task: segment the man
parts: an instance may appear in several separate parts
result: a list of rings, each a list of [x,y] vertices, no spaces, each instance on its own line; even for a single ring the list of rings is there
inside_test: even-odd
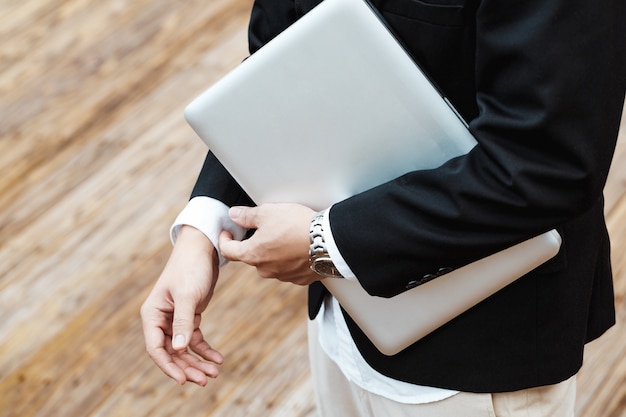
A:
[[[467,120],[478,144],[471,152],[432,170],[416,171],[338,203],[318,215],[307,207],[285,204],[254,207],[251,201],[212,155],[208,155],[190,201],[172,229],[176,242],[171,258],[141,310],[148,352],[165,373],[179,382],[207,383],[207,377],[215,377],[224,358],[207,344],[199,330],[200,314],[210,302],[220,263],[232,259],[256,266],[260,276],[310,286],[309,301],[312,372],[321,415],[512,416],[573,416],[576,374],[581,365],[584,344],[598,337],[614,323],[614,312],[609,240],[604,222],[602,193],[616,141],[626,82],[626,48],[621,25],[626,19],[626,4],[616,0],[598,3],[575,0],[531,1],[467,0],[380,0],[372,2],[415,58]],[[321,276],[309,269],[309,233],[311,221],[321,224],[324,246],[337,270],[335,279],[357,279],[371,295],[390,297],[407,290],[417,278],[454,269],[555,227],[564,240],[560,253],[552,260],[395,356],[382,356],[319,283]],[[256,0],[253,7],[249,36],[252,54],[314,6],[319,0]],[[252,238],[240,241],[248,229],[256,229]]]

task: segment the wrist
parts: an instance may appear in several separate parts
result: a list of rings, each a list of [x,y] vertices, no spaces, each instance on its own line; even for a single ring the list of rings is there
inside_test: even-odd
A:
[[[188,225],[196,229],[201,232],[210,240],[218,255],[221,266],[225,265],[228,261],[220,254],[218,242],[220,233],[225,230],[229,231],[236,240],[241,240],[245,237],[246,230],[232,221],[229,216],[229,207],[223,203],[210,197],[198,196],[191,199],[179,214],[170,228],[170,239],[174,245],[177,241],[180,231],[184,225]],[[200,239],[197,244],[203,244]]]
[[[214,255],[214,257],[218,257],[217,251],[211,240],[200,230],[190,225],[182,225],[178,233],[178,236],[174,248],[184,248],[185,251],[194,250]]]

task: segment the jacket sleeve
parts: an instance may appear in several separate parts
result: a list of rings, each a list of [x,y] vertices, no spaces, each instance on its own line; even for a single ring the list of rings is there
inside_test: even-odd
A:
[[[366,290],[374,295],[391,296],[403,291],[407,282],[415,277],[437,272],[440,268],[456,268],[562,224],[584,213],[600,200],[614,149],[624,98],[626,49],[621,26],[626,19],[625,4],[622,0],[605,0],[600,3],[576,0],[518,1],[482,0],[476,7],[475,72],[477,115],[469,125],[479,144],[468,154],[455,159],[436,169],[409,173],[397,179],[334,205],[330,213],[330,222],[336,243],[345,260]]]
[[[294,22],[296,18],[294,0],[255,0],[252,9],[248,32],[249,48],[251,55]],[[229,206],[238,205],[250,205],[254,204],[237,183],[216,158],[213,153],[209,151],[190,197],[205,196],[210,197],[218,200]]]

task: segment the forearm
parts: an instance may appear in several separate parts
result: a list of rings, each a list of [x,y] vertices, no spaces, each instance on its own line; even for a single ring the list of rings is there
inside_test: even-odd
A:
[[[360,281],[379,294],[390,295],[402,288],[400,275],[432,273],[441,267],[458,267],[549,229],[569,222],[601,204],[602,192],[615,144],[624,95],[624,42],[618,39],[619,23],[624,17],[623,5],[612,2],[602,7],[584,2],[517,2],[512,4],[483,0],[476,15],[476,99],[480,114],[469,124],[479,144],[473,151],[434,170],[415,172],[335,205],[329,214],[337,247]],[[559,22],[559,31],[554,30],[554,22]]]

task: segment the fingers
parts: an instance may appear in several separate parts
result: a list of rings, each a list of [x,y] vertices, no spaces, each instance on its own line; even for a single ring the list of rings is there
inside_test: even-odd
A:
[[[190,345],[191,350],[205,360],[220,365],[223,363],[224,359],[221,353],[211,347],[204,339],[202,332],[198,328],[193,333]]]
[[[231,233],[223,230],[219,236],[219,243],[218,243],[222,256],[229,261],[242,261],[252,265],[252,261],[248,259],[251,252],[248,247],[249,243],[248,241],[240,241],[234,240]]]
[[[219,370],[217,366],[223,363],[223,356],[217,351],[211,348],[209,344],[205,341],[199,329],[195,330],[190,343],[190,349],[199,356],[195,356],[186,349],[182,350],[174,350],[171,338],[158,328],[154,332],[144,331],[146,335],[146,344],[148,353],[153,360],[164,373],[182,386],[188,381],[204,387],[208,382],[208,378],[217,378],[219,375]],[[159,344],[150,346],[150,342]]]
[[[171,354],[164,348],[158,348],[153,353],[149,353],[152,359],[163,372],[168,376],[174,380],[180,385],[184,385],[188,378],[186,373],[176,362]]]
[[[240,261],[256,268],[259,275],[264,278],[275,278],[283,281],[301,285],[305,285],[320,278],[310,271],[308,263],[309,235],[309,223],[315,213],[312,209],[298,204],[267,204],[256,207],[232,207],[229,212],[231,219],[241,226],[256,229],[255,234],[248,239],[241,241],[234,240],[229,232],[222,232],[219,237],[219,249],[223,257],[231,261]]]
[[[248,242],[234,240],[232,235],[229,231],[225,230],[220,233],[218,244],[221,253],[224,258],[230,261],[242,261],[250,264],[251,262],[248,256],[251,253],[247,247]],[[229,209],[229,216],[235,223],[244,228],[249,229],[256,229],[259,225],[259,207],[254,207],[236,206]]]
[[[187,351],[177,352],[179,351],[173,353],[172,357],[173,365],[183,373],[184,379],[181,385],[188,381],[196,384],[200,386],[206,386],[210,378],[217,378],[219,374],[218,367],[214,364],[203,361]]]
[[[151,304],[151,297],[142,305],[141,314],[146,350],[149,355],[159,368],[168,376],[176,381],[180,384],[184,384],[187,379],[185,373],[180,367],[176,365],[170,353],[167,349],[168,341],[164,329],[168,329],[167,320],[167,314]]]
[[[205,386],[208,382],[209,378],[217,378],[219,374],[219,370],[217,366],[224,361],[219,352],[212,350],[204,340],[199,330],[199,337],[202,341],[213,353],[212,355],[204,353],[203,356],[207,358],[214,357],[219,359],[219,363],[214,363],[206,362],[200,358],[191,353],[186,349],[182,351],[177,351],[173,349],[168,338],[166,338],[166,347],[163,351],[163,357],[162,359],[166,361],[164,365],[161,369],[170,377],[182,385],[188,381],[196,384],[200,386]]]
[[[186,337],[185,347],[173,347],[173,313],[154,305],[153,299],[149,297],[141,308],[141,315],[147,352],[156,365],[168,376],[182,386],[188,381],[204,387],[208,382],[209,378],[215,378],[220,374],[217,365],[222,364],[224,359],[220,353],[210,347],[204,338],[199,328],[201,318],[199,314],[192,315],[191,322],[192,328],[190,336]],[[179,324],[186,328],[187,324],[179,319]],[[188,346],[196,356],[187,350],[186,346]]]
[[[175,363],[170,352],[167,351],[166,346],[166,337],[162,330],[158,328],[146,329],[144,326],[144,333],[146,341],[146,349],[150,357],[161,370],[168,376],[181,385],[185,383],[187,379],[185,372]]]
[[[256,234],[257,238],[248,239],[239,241],[234,239],[230,232],[225,230],[220,233],[218,242],[219,250],[223,257],[230,261],[240,261],[256,267],[264,256],[263,252],[264,244],[259,244],[258,233]],[[280,205],[266,205],[254,207],[238,206],[229,208],[229,216],[235,223],[244,228],[261,230],[262,229],[275,229],[271,226],[272,216],[276,216],[276,212],[273,211]],[[262,239],[261,243],[270,243]]]

